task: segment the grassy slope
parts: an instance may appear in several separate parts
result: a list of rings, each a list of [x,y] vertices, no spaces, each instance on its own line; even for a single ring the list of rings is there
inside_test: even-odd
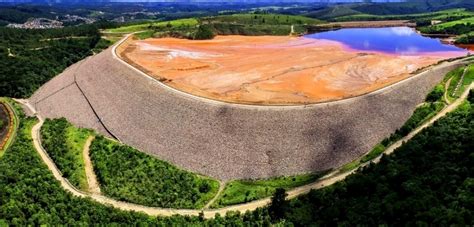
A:
[[[0,198],[0,226],[37,226],[46,225],[57,226],[61,225],[72,226],[103,225],[141,225],[145,226],[152,225],[159,225],[159,219],[153,219],[148,216],[134,212],[128,212],[115,209],[90,201],[92,200],[75,197],[64,191],[43,162],[33,146],[31,135],[31,129],[38,121],[32,118],[26,119],[21,117],[20,127],[18,131],[17,137],[9,150],[0,159],[0,191],[2,192]],[[21,111],[17,113],[22,115]]]
[[[0,157],[2,157],[6,151],[7,150],[8,150],[12,143],[13,143],[17,133],[17,129],[19,124],[19,118],[18,120],[16,116],[23,116],[23,113],[21,112],[21,108],[17,103],[12,101],[12,100],[5,98],[0,98],[0,102],[3,102],[9,104],[12,108],[13,113],[15,116],[13,119],[13,127],[14,127],[9,139],[2,150],[0,150]]]
[[[474,82],[474,64],[471,65],[467,67],[469,67],[467,70],[463,80],[461,83],[461,85],[457,91],[455,95],[455,97],[459,97],[472,82]]]
[[[165,27],[171,25],[172,27],[187,26],[195,26],[199,23],[196,19],[192,18],[187,18],[189,19],[181,19],[169,21],[151,22],[144,23],[140,24],[127,26],[116,28],[106,30],[106,32],[117,33],[129,33],[141,31],[149,30],[150,24],[151,26],[160,27]]]
[[[53,120],[46,120],[41,130],[42,141],[45,148],[65,177],[75,186],[82,190],[86,190],[88,187],[83,156],[82,154],[84,145],[87,139],[92,133],[90,130],[77,128],[72,125],[64,119],[60,120],[57,119]]]
[[[352,170],[356,168],[361,164],[369,161],[383,153],[386,148],[399,139],[406,135],[411,131],[425,122],[435,115],[444,108],[445,104],[439,100],[434,101],[436,102],[429,103],[429,102],[416,108],[413,113],[411,117],[407,120],[403,126],[389,137],[385,139],[380,143],[375,146],[372,150],[362,157],[344,165],[341,168],[341,172],[344,172]],[[443,81],[434,88],[442,88],[444,92],[448,92],[448,94],[450,90],[448,86],[448,91],[444,91],[444,84],[452,77],[450,85],[453,84],[456,78],[460,77],[465,67],[460,67],[450,72],[444,77]]]
[[[288,15],[278,14],[235,14],[231,15],[226,15],[214,17],[206,18],[201,19],[204,21],[209,20],[213,22],[237,23],[242,24],[250,24],[257,25],[255,24],[264,25],[262,24],[269,25],[288,25],[309,24],[307,25],[313,24],[317,24],[322,23],[322,21],[315,19],[307,17],[301,16]]]
[[[294,226],[464,226],[472,224],[474,215],[472,207],[473,203],[474,169],[474,156],[472,147],[474,143],[474,107],[466,102],[456,110],[427,128],[396,150],[394,154],[382,158],[380,163],[366,167],[337,184],[319,190],[315,190],[290,202],[283,217],[288,222],[292,222]]]
[[[433,27],[436,27],[442,29],[449,27],[451,27],[460,24],[467,24],[469,23],[474,24],[474,17],[467,17],[469,18],[465,18],[458,20],[446,22],[439,24],[438,24]],[[470,14],[473,16],[472,14],[472,13]]]
[[[141,39],[148,38],[154,36],[169,35],[168,32],[179,34],[184,37],[191,37],[197,30],[197,24],[212,24],[215,33],[225,35],[235,34],[248,35],[288,35],[291,29],[291,25],[295,25],[295,31],[301,33],[305,31],[303,26],[323,23],[319,20],[302,16],[298,16],[277,14],[235,14],[231,15],[225,15],[213,17],[207,17],[196,19],[192,18],[169,21],[153,22],[148,22],[111,29],[105,30],[104,36],[109,37],[112,42],[118,39],[115,34],[138,32],[137,37]]]
[[[118,144],[102,137],[97,137],[93,142],[90,149],[91,158],[103,193],[109,196],[121,200],[151,206],[177,208],[199,208],[204,206],[217,192],[219,185],[217,181],[182,170],[164,161],[159,160],[144,153],[130,147]]]
[[[227,183],[224,190],[216,201],[212,207],[221,207],[236,204],[244,203],[250,201],[259,199],[271,196],[277,188],[282,188],[289,189],[311,183],[315,181],[323,175],[324,173],[318,174],[307,174],[294,176],[284,177],[278,177],[269,179],[257,180],[237,180]]]
[[[359,14],[337,17],[334,19],[340,21],[361,20],[385,20],[406,19],[429,18],[435,20],[443,20],[449,17],[455,17],[474,16],[474,12],[468,11],[465,9],[450,9],[441,11],[426,13],[409,14],[399,15],[380,15],[362,14],[364,13]]]

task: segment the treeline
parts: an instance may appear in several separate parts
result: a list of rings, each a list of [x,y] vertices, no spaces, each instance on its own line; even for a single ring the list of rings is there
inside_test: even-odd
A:
[[[133,212],[126,212],[104,206],[86,199],[75,197],[64,191],[46,167],[34,149],[31,138],[31,129],[36,120],[22,118],[18,135],[13,145],[0,160],[0,224],[24,226],[29,225],[114,225],[209,226],[270,226],[271,222],[299,226],[327,226],[338,225],[345,226],[370,225],[423,225],[446,226],[451,225],[468,226],[474,223],[473,213],[474,157],[473,153],[474,141],[474,96],[472,91],[468,98],[471,104],[467,103],[456,111],[441,119],[395,151],[392,155],[383,157],[380,163],[369,166],[341,182],[329,187],[312,191],[307,195],[288,201],[284,201],[284,191],[278,190],[270,207],[243,214],[230,213],[224,217],[218,216],[213,219],[205,220],[200,217],[175,216],[168,218],[156,218]]]
[[[474,24],[468,23],[464,23],[466,24],[458,24],[451,26],[444,26],[446,27],[440,26],[431,26],[419,28],[420,31],[427,34],[445,34],[458,35],[467,34],[473,31],[474,31]]]
[[[405,225],[425,225],[444,226],[453,225],[466,226],[474,224],[474,153],[474,104],[465,104],[456,111],[439,120],[396,150],[394,154],[383,157],[380,163],[371,165],[343,181],[332,186],[320,190],[312,191],[308,194],[278,207],[281,212],[279,217],[298,226],[321,225],[337,225],[346,226],[365,225],[369,226],[384,225],[394,226]],[[471,91],[469,100],[473,101],[474,97]]]
[[[456,39],[455,43],[458,44],[473,44],[474,42],[474,34],[466,34],[468,35],[463,35]]]
[[[33,147],[31,136],[31,129],[37,120],[21,118],[20,126],[16,140],[12,146],[0,159],[0,216],[0,225],[29,226],[49,225],[53,226],[64,225],[69,226],[102,225],[152,226],[185,226],[194,225],[223,226],[263,225],[268,227],[271,223],[266,210],[260,209],[252,213],[248,213],[243,216],[235,214],[230,214],[225,217],[218,216],[214,219],[206,220],[200,217],[174,216],[169,218],[151,217],[141,213],[123,211],[102,205],[87,199],[76,197],[63,190],[41,159]]]
[[[91,159],[99,182],[101,186],[101,191],[108,196],[124,201],[150,206],[176,208],[200,208],[216,194],[218,186],[217,182],[208,178],[200,177],[192,173],[177,168],[169,163],[159,160],[144,153],[127,146],[117,144],[103,137],[98,137],[92,143],[90,150]]]
[[[32,30],[4,28],[0,28],[0,96],[23,98],[30,96],[36,89],[56,75],[63,71],[68,66],[92,54],[92,50],[99,51],[109,45],[101,39],[98,28],[108,25],[105,23],[99,23],[92,25],[86,25],[56,29]]]

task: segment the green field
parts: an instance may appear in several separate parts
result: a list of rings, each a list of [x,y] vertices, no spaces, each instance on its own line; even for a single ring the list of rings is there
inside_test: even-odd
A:
[[[465,68],[463,67],[459,68],[452,76],[452,79],[450,84],[448,88],[448,97],[451,101],[459,97],[464,92],[465,88],[471,84],[474,80],[474,65],[469,65],[463,79],[463,81],[460,81]],[[460,84],[460,86],[458,90],[454,93],[455,89],[458,84]]]
[[[303,16],[299,16],[278,14],[234,14],[232,15],[226,15],[214,17],[208,17],[200,19],[204,22],[211,23],[219,22],[224,23],[242,24],[255,25],[304,25],[304,24],[308,25],[319,24],[323,22],[320,20],[311,18]]]
[[[194,174],[180,169],[164,161],[159,160],[155,158],[128,146],[118,144],[103,137],[99,136],[92,143],[90,150],[91,159],[99,182],[101,186],[101,191],[106,195],[119,200],[150,206],[173,208],[201,208],[216,194],[219,186],[218,182],[212,179]]]
[[[352,15],[337,17],[334,19],[337,21],[354,21],[354,20],[358,21],[369,20],[369,21],[374,20],[410,20],[419,19],[442,20],[446,20],[452,18],[462,18],[472,16],[474,16],[474,12],[461,8],[459,9],[452,9],[434,12],[424,13],[409,14],[391,15],[381,15],[363,14],[363,13]]]
[[[87,190],[88,186],[85,171],[85,166],[82,152],[87,138],[93,133],[89,130],[75,127],[63,118],[60,119],[46,119],[42,128],[41,129],[41,137],[43,145],[45,149],[56,164],[59,169],[62,173],[64,177],[68,179],[70,183],[82,190]]]
[[[173,27],[171,28],[188,27],[194,27],[198,24],[198,20],[194,18],[189,18],[187,19],[181,19],[169,21],[148,22],[134,25],[127,26],[105,30],[106,32],[115,33],[130,33],[144,31],[149,30],[153,27],[162,28],[169,27],[167,28]]]
[[[474,64],[470,64],[472,65],[469,65],[465,75],[462,82],[461,81],[461,85],[455,95],[455,97],[459,97],[472,82],[474,82]]]
[[[314,182],[326,173],[326,171],[318,174],[307,174],[294,176],[284,177],[278,177],[269,179],[255,180],[238,180],[232,181],[227,183],[224,190],[216,201],[211,207],[220,207],[237,204],[243,203],[268,197],[272,195],[277,188],[289,189],[308,184]]]
[[[440,30],[444,29],[448,27],[452,27],[459,24],[474,24],[474,17],[468,17],[463,19],[446,22],[438,24],[433,26],[435,28],[439,28],[439,30]],[[474,16],[474,15],[472,15],[470,16]]]
[[[106,37],[110,37],[110,41],[116,41],[118,37],[112,37],[117,34],[124,34],[136,32],[136,37],[143,39],[153,37],[171,37],[193,39],[209,39],[217,35],[289,35],[293,25],[296,33],[306,33],[306,25],[313,25],[322,23],[322,21],[315,19],[302,16],[298,16],[277,14],[234,14],[232,15],[226,15],[207,17],[196,19],[193,18],[168,21],[152,22],[147,22],[105,30],[103,33]],[[203,28],[208,32],[213,33],[213,35],[202,35]]]

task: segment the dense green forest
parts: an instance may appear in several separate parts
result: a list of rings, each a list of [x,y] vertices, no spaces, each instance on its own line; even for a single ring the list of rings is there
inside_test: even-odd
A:
[[[93,25],[87,25],[68,27],[57,29],[31,30],[4,28],[0,28],[0,96],[4,96],[24,98],[29,96],[38,88],[43,84],[61,72],[70,65],[102,49],[107,47],[109,44],[101,39],[98,28],[106,25],[98,23]]]
[[[217,181],[207,178],[198,176],[194,174],[177,168],[169,163],[159,160],[144,153],[127,146],[118,144],[103,137],[97,137],[93,142],[90,149],[90,153],[94,168],[103,193],[119,200],[131,202],[150,206],[180,208],[199,208],[205,205],[207,201],[213,198],[219,186]]]
[[[426,129],[395,151],[393,155],[383,157],[380,163],[372,165],[349,177],[344,181],[333,186],[312,192],[284,205],[284,213],[281,218],[296,225],[341,225],[345,226],[364,225],[427,225],[470,225],[474,223],[474,149],[474,105],[466,103],[456,111],[436,122],[433,126]]]
[[[60,119],[46,119],[41,129],[41,136],[42,144],[65,178],[67,178],[71,184],[80,189],[87,189],[87,181],[85,173],[85,167],[83,157],[82,155],[83,147],[88,136],[92,134],[90,130],[74,128],[64,117]]]
[[[150,226],[165,226],[206,225],[210,226],[225,225],[256,225],[269,224],[270,220],[265,209],[260,209],[253,213],[246,214],[244,218],[235,214],[204,221],[202,218],[196,217],[175,216],[168,218],[158,218],[139,213],[122,211],[105,206],[89,200],[76,197],[64,191],[43,162],[33,147],[31,136],[31,128],[37,121],[31,118],[27,119],[21,116],[20,128],[15,142],[0,159],[0,206],[0,225],[28,226],[27,225],[37,226],[46,224],[54,226],[61,225],[105,225]]]
[[[270,210],[262,209],[242,215],[233,214],[209,220],[203,220],[198,217],[175,216],[170,218],[155,218],[132,212],[125,212],[110,208],[85,199],[75,197],[64,191],[43,163],[32,146],[30,130],[36,121],[32,119],[22,119],[18,137],[13,145],[0,160],[0,208],[0,223],[18,225],[62,224],[67,225],[107,224],[138,225],[206,225],[210,226],[223,225],[237,226],[246,225],[269,225],[271,219],[298,226],[319,225],[375,225],[379,224],[398,225],[423,225],[427,224],[440,225],[469,225],[473,223],[474,197],[474,156],[472,148],[474,144],[474,105],[465,103],[460,109],[435,123],[398,149],[394,154],[383,158],[379,164],[370,166],[335,185],[320,190],[312,191],[307,195],[286,202],[281,200],[281,194],[275,198]],[[474,103],[474,96],[472,91],[468,100]]]
[[[474,223],[474,202],[474,158],[472,147],[474,147],[474,105],[466,103],[455,112],[448,115],[420,133],[389,156],[384,156],[379,164],[369,166],[337,184],[320,190],[312,191],[307,195],[287,202],[281,200],[281,195],[277,196],[269,211],[265,209],[259,209],[255,212],[242,215],[233,214],[205,221],[197,217],[189,217],[155,218],[136,213],[119,211],[87,200],[74,197],[64,191],[40,159],[32,145],[31,136],[31,127],[36,121],[22,118],[18,135],[13,145],[0,160],[0,206],[0,222],[17,225],[62,224],[76,225],[81,224],[103,224],[118,223],[122,224],[203,225],[223,225],[269,224],[271,219],[275,221],[282,220],[287,224],[292,223],[298,226],[315,225],[375,225],[379,224],[398,225],[421,225],[425,224],[444,225],[454,224],[467,225]],[[474,96],[472,91],[468,99],[473,104]]]

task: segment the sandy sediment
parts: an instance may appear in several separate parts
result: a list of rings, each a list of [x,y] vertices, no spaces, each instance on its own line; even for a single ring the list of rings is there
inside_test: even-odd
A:
[[[228,102],[258,104],[281,105],[326,102],[356,96],[375,90],[406,78],[419,69],[433,64],[447,57],[444,53],[432,53],[428,55],[400,56],[374,52],[370,53],[351,50],[337,42],[299,37],[265,36],[219,36],[212,40],[196,41],[172,38],[156,39],[149,39],[141,41],[130,39],[119,47],[118,52],[123,59],[172,87],[195,95]]]
[[[368,95],[341,101],[294,108],[280,107],[248,107],[223,103],[212,103],[190,98],[165,88],[131,69],[113,57],[110,48],[79,64],[74,65],[77,84],[81,87],[105,125],[125,143],[186,169],[225,180],[239,178],[258,178],[323,170],[339,166],[361,155],[402,125],[433,86],[443,78],[444,74],[456,66],[446,63],[420,76],[413,77],[407,81]],[[80,126],[103,130],[81,94],[72,86],[59,92],[54,92],[69,84],[74,73],[70,69],[44,86],[29,100],[35,103],[40,115],[47,117],[56,117],[63,116]]]

